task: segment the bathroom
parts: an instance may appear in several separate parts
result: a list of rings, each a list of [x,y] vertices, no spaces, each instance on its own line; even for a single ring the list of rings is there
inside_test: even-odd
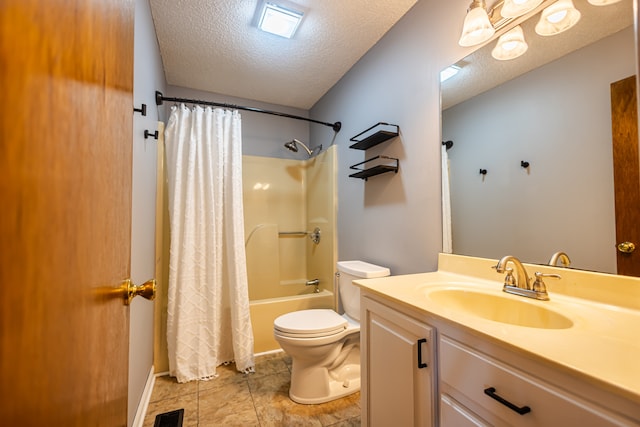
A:
[[[440,118],[439,83],[433,77],[439,70],[465,56],[471,49],[463,49],[456,43],[435,43],[432,34],[440,34],[439,39],[457,40],[459,36],[457,9],[466,10],[467,5],[462,2],[458,5],[419,1],[385,37],[369,52],[308,112],[173,86],[154,88],[172,96],[270,108],[292,114],[299,114],[330,122],[341,121],[343,127],[336,135],[327,127],[243,112],[243,127],[248,141],[244,154],[302,161],[307,157],[304,153],[290,153],[282,145],[294,137],[313,146],[320,144],[334,149],[337,218],[334,230],[323,230],[322,239],[334,233],[337,244],[331,256],[333,266],[338,259],[362,259],[372,263],[389,267],[394,275],[436,270],[437,254],[442,250],[440,184],[440,145],[427,142],[440,140]],[[384,175],[365,181],[347,177],[352,172],[348,167],[363,160],[361,151],[348,149],[348,139],[379,121],[401,124],[400,137],[371,150],[371,155],[382,153],[400,159],[400,172],[396,175]],[[333,290],[333,284],[325,282],[321,289]],[[311,231],[310,225],[301,230],[281,229],[279,231]],[[322,240],[315,248],[320,248],[329,241]],[[267,322],[263,329],[270,331],[272,326]],[[304,238],[305,244],[314,247],[309,239]],[[140,94],[141,103],[148,94]],[[246,228],[247,237],[253,229]]]
[[[440,170],[440,147],[436,144],[413,144],[413,140],[428,141],[439,138],[440,108],[438,97],[429,94],[439,94],[439,87],[430,85],[419,71],[427,68],[432,72],[465,55],[457,44],[442,46],[426,43],[432,30],[449,34],[458,32],[436,21],[428,28],[419,28],[427,10],[433,13],[444,6],[419,2],[408,14],[340,82],[310,110],[309,116],[329,121],[340,120],[344,126],[336,136],[325,127],[271,118],[245,113],[243,123],[249,134],[245,152],[249,155],[306,159],[304,153],[293,155],[283,148],[283,143],[295,138],[335,149],[337,200],[338,207],[336,229],[326,231],[338,235],[336,253],[331,254],[333,266],[337,259],[362,259],[389,267],[394,274],[401,274],[435,270],[437,264],[432,255],[442,250],[440,234],[441,227],[440,192],[437,186],[415,184],[431,181],[439,183],[440,177],[429,170]],[[349,165],[362,161],[361,153],[345,148],[350,144],[345,140],[378,121],[401,124],[401,136],[374,152],[400,158],[401,170],[398,176],[383,176],[366,181],[349,178]],[[388,75],[381,71],[390,72],[385,65],[392,45],[396,52],[392,58],[404,61],[398,69],[398,80],[406,79],[419,85],[425,96],[419,100],[406,95],[407,90],[385,90]],[[170,96],[243,104],[245,100],[178,87],[167,87],[165,93]],[[410,44],[399,41],[408,39],[421,39],[421,46],[432,50],[432,54],[417,55]],[[424,63],[426,57],[435,58],[441,57],[441,67],[433,67]],[[329,275],[325,274],[322,289],[333,290]],[[272,322],[266,321],[260,336],[269,335]],[[256,221],[245,230],[248,237],[261,221]],[[260,135],[260,142],[250,142],[253,135]],[[301,239],[309,249],[315,247],[306,239]],[[298,231],[281,226],[280,231]],[[323,247],[327,241],[322,240],[317,248]],[[314,227],[310,224],[303,231],[309,231]],[[265,124],[256,130],[256,122]],[[296,110],[284,109],[290,114]],[[382,98],[386,102],[374,102]]]
[[[442,246],[440,99],[439,71],[470,53],[474,48],[461,48],[457,43],[464,13],[469,5],[469,0],[438,1],[418,0],[405,16],[365,55],[308,111],[255,103],[263,106],[329,121],[341,120],[343,126],[334,141],[332,133],[323,127],[308,125],[298,128],[298,124],[243,112],[244,135],[251,136],[247,130],[259,123],[258,131],[252,135],[257,141],[266,133],[274,144],[268,147],[273,156],[287,155],[282,143],[296,138],[314,145],[320,143],[335,150],[336,222],[333,232],[337,242],[331,259],[360,259],[389,267],[394,275],[436,270]],[[142,137],[144,130],[156,130],[158,120],[166,121],[168,113],[164,108],[155,109],[154,91],[175,95],[191,93],[189,89],[167,86],[148,1],[135,0],[134,73],[134,107],[145,103],[149,108],[147,116],[135,115],[133,133],[133,188],[131,277],[137,284],[154,276],[156,271],[155,242],[155,207],[157,156],[155,140]],[[131,305],[129,372],[129,409],[128,424],[132,426],[138,409],[145,398],[145,388],[154,369],[154,354],[158,340],[154,338],[154,305],[138,297]],[[366,181],[350,178],[349,166],[364,160],[362,152],[348,149],[350,137],[379,121],[400,124],[400,137],[372,151],[372,155],[383,154],[401,159],[398,174],[380,176]],[[253,101],[236,99],[225,96],[199,93],[200,97],[210,96],[218,101],[253,105]]]

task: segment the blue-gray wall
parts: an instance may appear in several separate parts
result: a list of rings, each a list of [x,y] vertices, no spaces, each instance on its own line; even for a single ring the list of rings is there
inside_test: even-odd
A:
[[[440,114],[439,73],[441,69],[463,57],[468,51],[459,47],[457,43],[468,0],[439,1],[435,0],[421,0],[311,109],[310,116],[320,120],[342,120],[343,128],[338,137],[338,259],[360,259],[390,267],[393,274],[422,272],[437,269],[437,255],[442,248],[440,149]],[[350,138],[379,121],[399,124],[401,136],[364,152],[350,149]],[[386,174],[370,178],[367,182],[349,177],[349,166],[378,154],[383,154],[401,159],[398,175]],[[312,127],[311,139],[315,141],[318,128]]]
[[[144,118],[140,113],[134,113],[133,128],[133,148],[131,274],[132,281],[138,285],[155,276],[155,209],[156,187],[156,162],[157,148],[155,139],[144,139],[144,130],[156,131],[158,121],[164,118],[163,111],[155,106],[155,90],[164,90],[166,85],[162,64],[150,10],[148,0],[135,0],[134,63],[134,93],[133,98],[135,107],[139,109],[142,103],[147,104],[147,114]],[[146,382],[153,364],[153,315],[154,303],[137,297],[131,304],[130,315],[128,425],[132,425]]]

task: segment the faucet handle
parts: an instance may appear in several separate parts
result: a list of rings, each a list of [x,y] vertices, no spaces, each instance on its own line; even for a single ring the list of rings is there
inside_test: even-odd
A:
[[[504,281],[504,285],[511,286],[515,286],[516,284],[516,279],[513,275],[513,269],[511,268],[506,268],[505,271],[506,271],[506,275]]]
[[[504,285],[507,286],[516,286],[516,279],[513,275],[513,268],[509,267],[505,268],[503,272],[498,270],[498,265],[496,265],[491,267],[491,268],[496,270],[499,273],[506,273],[504,281]]]
[[[556,274],[547,274],[539,272],[535,272],[535,280],[532,287],[533,291],[538,292],[545,293],[547,292],[545,282],[544,284],[543,278],[549,278],[560,279],[561,277],[560,275]]]

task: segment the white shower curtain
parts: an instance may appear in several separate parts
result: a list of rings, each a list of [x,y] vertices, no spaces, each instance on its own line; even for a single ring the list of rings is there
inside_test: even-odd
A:
[[[450,180],[448,155],[446,146],[443,143],[441,154],[442,186],[442,222],[443,228],[442,241],[442,253],[452,253],[452,240],[451,217],[450,192]]]
[[[216,377],[216,367],[223,363],[234,361],[238,370],[244,372],[254,371],[253,336],[250,318],[244,240],[242,189],[241,118],[237,111],[196,107],[192,110],[183,105],[173,107],[165,132],[171,236],[167,328],[170,374],[180,382]]]

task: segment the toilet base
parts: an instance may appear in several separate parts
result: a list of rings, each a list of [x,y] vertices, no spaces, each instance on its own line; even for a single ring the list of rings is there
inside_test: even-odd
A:
[[[360,374],[360,361],[359,346],[353,346],[337,364],[329,367],[305,366],[294,358],[292,368],[291,385],[289,391],[290,398],[295,402],[303,404],[317,404],[327,402],[344,397],[359,391],[361,387]]]
[[[333,380],[329,382],[329,394],[325,396],[313,398],[306,398],[295,395],[291,389],[289,391],[289,396],[292,401],[302,404],[319,404],[324,403],[341,398],[360,391],[361,386],[359,378],[348,381],[349,382],[345,387],[345,382],[341,382]]]

